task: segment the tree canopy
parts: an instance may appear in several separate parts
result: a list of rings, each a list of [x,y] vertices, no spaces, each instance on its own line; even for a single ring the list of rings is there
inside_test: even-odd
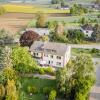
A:
[[[35,40],[39,40],[40,37],[36,32],[32,31],[28,30],[30,31],[26,31],[21,35],[20,40],[20,45],[22,46],[26,46],[30,47]]]
[[[95,40],[96,42],[100,41],[100,25],[98,24],[96,24],[93,29],[92,37],[94,41]]]
[[[37,20],[36,25],[38,28],[42,28],[46,27],[46,23],[47,15],[43,13],[39,12],[37,14]]]
[[[1,45],[6,44],[12,44],[14,41],[14,39],[12,35],[10,35],[10,33],[4,29],[1,29],[0,32],[0,43]]]
[[[85,8],[80,5],[74,4],[72,8],[71,6],[70,12],[71,14],[76,15],[80,15],[88,12],[87,8]]]
[[[87,100],[87,98],[91,88],[93,85],[95,81],[95,70],[92,60],[91,56],[89,55],[83,54],[81,54],[75,58],[68,63],[67,66],[66,66],[58,71],[57,74],[56,78],[57,80],[57,86],[59,93],[61,93],[64,98],[66,97],[69,100]]]
[[[13,47],[12,54],[12,61],[14,69],[22,73],[28,72],[32,72],[32,71],[36,66],[37,68],[37,65],[35,61],[31,56],[28,50],[28,48],[20,47],[15,47],[14,49]]]
[[[1,47],[0,50],[0,68],[9,67],[13,66],[12,65],[11,54],[11,49],[7,46],[5,47]]]

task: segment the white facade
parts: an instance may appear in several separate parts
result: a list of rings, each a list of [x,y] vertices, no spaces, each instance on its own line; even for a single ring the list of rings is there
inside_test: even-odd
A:
[[[93,30],[85,30],[81,28],[81,30],[86,36],[91,37],[91,36],[93,32]]]
[[[46,54],[43,52],[37,52],[35,51],[30,53],[34,56],[33,57],[37,58],[38,62],[40,65],[44,65],[56,67],[64,67],[68,62],[70,58],[71,53],[70,55],[71,52],[71,48],[72,47],[68,46],[68,49],[67,49],[65,54],[63,56],[54,54],[49,54],[51,53]],[[62,49],[63,49],[63,48],[62,47]]]

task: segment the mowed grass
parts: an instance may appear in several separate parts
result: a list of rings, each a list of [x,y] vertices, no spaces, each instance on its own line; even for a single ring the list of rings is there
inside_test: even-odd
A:
[[[94,57],[100,58],[100,50],[97,50],[99,51],[94,53],[90,50],[92,49],[88,49],[76,48],[72,48],[72,55],[78,55],[80,53],[90,54],[93,58]]]
[[[37,13],[38,12],[49,13],[47,14],[52,13],[68,13],[71,11],[69,10],[64,10],[51,8],[47,7],[47,8],[42,6],[36,5],[24,5],[18,4],[20,5],[16,4],[4,4],[3,7],[5,8],[6,12],[15,12],[19,13],[17,12],[24,13]]]
[[[43,88],[46,87],[50,87],[56,89],[56,81],[55,80],[43,79],[36,78],[32,77],[22,77],[21,80],[22,87],[22,91],[24,91],[26,95],[26,96],[28,99],[29,100],[46,100],[46,98],[42,91],[43,91]],[[30,86],[35,86],[39,91],[40,92],[31,96],[30,97],[28,92],[27,91],[27,87]]]

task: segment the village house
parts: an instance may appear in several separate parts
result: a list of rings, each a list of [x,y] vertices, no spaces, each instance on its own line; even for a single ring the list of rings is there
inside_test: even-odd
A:
[[[60,67],[64,67],[68,62],[70,58],[71,47],[63,43],[48,42],[35,41],[31,47],[30,48],[31,55],[35,58],[36,58],[37,62],[41,65],[57,67],[57,68]]]
[[[64,10],[70,10],[70,7],[67,5],[63,6],[61,6],[61,9]]]
[[[48,28],[27,28],[26,31],[30,31],[28,30],[33,31],[35,32],[41,36],[45,35],[49,35],[50,31]]]
[[[90,24],[86,24],[82,26],[81,25],[81,30],[86,36],[91,37],[91,36],[93,32],[93,28]]]
[[[63,6],[57,6],[57,9],[66,10],[70,10],[70,7],[67,5]]]

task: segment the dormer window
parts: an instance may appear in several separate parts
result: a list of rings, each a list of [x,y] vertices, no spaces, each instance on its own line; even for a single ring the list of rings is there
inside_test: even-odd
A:
[[[56,53],[56,50],[52,50],[53,53]]]
[[[51,58],[53,58],[53,55],[51,55]]]

